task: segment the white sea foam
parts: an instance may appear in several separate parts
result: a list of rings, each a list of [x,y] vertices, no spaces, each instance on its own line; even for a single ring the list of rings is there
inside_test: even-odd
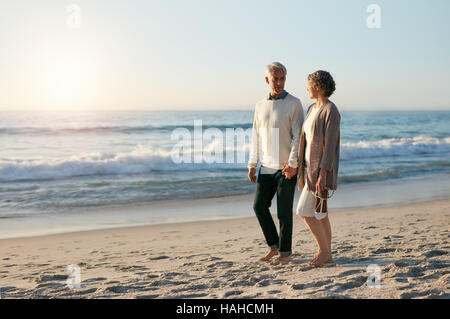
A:
[[[407,138],[395,138],[372,141],[347,142],[343,143],[341,141],[340,158],[342,160],[348,160],[360,158],[403,156],[407,155],[441,153],[450,152],[450,137],[442,138],[441,139],[424,135],[418,135],[418,136]]]
[[[63,158],[47,158],[41,157],[27,160],[21,159],[0,159],[0,181],[34,180],[35,179],[49,179],[75,176],[96,175],[106,175],[127,174],[148,173],[157,170],[165,171],[178,170],[200,170],[216,168],[232,168],[239,164],[214,163],[210,164],[206,163],[194,163],[194,157],[195,151],[191,149],[192,157],[191,163],[184,163],[178,164],[172,161],[171,151],[163,150],[157,150],[139,145],[137,148],[129,152],[121,152],[114,154],[91,153]],[[203,149],[211,152],[218,147],[214,141],[204,145]],[[239,167],[246,167],[246,163],[240,163]],[[223,158],[225,162],[226,157],[224,154]],[[247,146],[243,146],[244,150]]]
[[[247,160],[248,158],[249,143],[234,147],[226,146],[221,149],[221,144],[216,141],[203,144],[203,151],[210,153],[216,151],[222,154],[223,163],[212,162],[194,163],[194,154],[199,150],[191,149],[192,163],[182,163],[178,164],[173,161],[171,150],[162,150],[140,145],[130,152],[120,152],[111,154],[103,153],[93,153],[63,158],[47,158],[41,157],[32,159],[0,158],[0,181],[12,181],[32,179],[48,179],[88,175],[104,175],[149,173],[153,171],[192,170],[239,168],[246,169],[246,162],[230,164],[226,163],[226,151],[245,152]],[[341,160],[350,160],[360,158],[385,157],[432,153],[441,153],[450,152],[450,137],[440,139],[423,135],[410,138],[386,139],[375,141],[341,142]]]

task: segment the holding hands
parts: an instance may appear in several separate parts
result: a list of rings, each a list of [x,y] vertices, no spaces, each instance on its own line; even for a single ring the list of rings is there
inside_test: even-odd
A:
[[[293,168],[288,165],[290,164],[286,164],[282,170],[282,174],[287,178],[285,179],[290,179],[297,174],[298,169],[297,168]]]
[[[290,179],[297,174],[298,170],[297,168],[290,167],[289,164],[287,164],[283,167],[282,172],[283,176],[284,175],[286,179]],[[256,183],[257,178],[256,177],[256,169],[254,168],[249,168],[248,175],[249,182]]]

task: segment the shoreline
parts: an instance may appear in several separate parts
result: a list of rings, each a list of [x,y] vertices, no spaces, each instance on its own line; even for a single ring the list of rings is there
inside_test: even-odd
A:
[[[448,227],[450,219],[450,199],[445,199],[392,207],[370,208],[330,212],[330,220],[333,232],[332,249],[335,264],[315,269],[307,269],[303,265],[313,257],[317,249],[313,238],[299,216],[294,215],[293,246],[292,261],[286,265],[273,265],[256,261],[268,250],[256,218],[252,217],[214,221],[201,221],[109,229],[0,240],[0,277],[2,298],[259,298],[449,298],[450,264],[448,258],[450,247],[450,233]],[[67,283],[69,265],[76,265],[80,272],[81,288],[68,288]],[[367,282],[372,265],[380,268],[381,288],[368,287]]]
[[[29,215],[25,217],[9,218],[3,218],[0,224],[0,239],[28,237],[83,231],[132,227],[201,221],[214,221],[250,217],[254,217],[253,206],[254,193],[250,194],[221,197],[182,200],[176,199],[168,201],[162,201],[149,204],[142,204],[114,207],[94,207],[58,213]],[[447,173],[424,177],[341,185],[329,202],[330,213],[335,211],[374,208],[398,206],[413,203],[450,198],[450,179]],[[294,197],[294,214],[301,192],[296,191]],[[271,209],[272,213],[276,213],[276,199],[274,196]]]
[[[105,228],[92,229],[71,231],[58,233],[54,233],[35,235],[16,237],[0,238],[0,242],[9,240],[36,239],[54,236],[61,236],[68,235],[66,236],[88,234],[97,232],[126,231],[130,231],[142,229],[150,229],[154,228],[156,229],[164,227],[172,228],[173,227],[194,227],[198,225],[218,223],[229,221],[234,222],[249,222],[256,220],[256,216],[247,216],[245,217],[234,217],[213,219],[172,222],[167,222],[156,224],[130,225]],[[443,201],[450,200],[450,198],[444,199],[435,199],[415,202],[407,204],[403,204],[387,206],[354,208],[350,209],[336,209],[332,211],[329,211],[330,216],[344,212],[345,213],[354,213],[359,210],[361,214],[368,213],[373,210],[389,208],[387,209],[403,208],[419,204],[420,205],[434,204]],[[271,208],[273,220],[277,219],[275,207],[275,211]],[[230,196],[233,197],[251,197],[253,200],[253,195],[241,195],[237,196]],[[293,217],[294,219],[299,217],[294,212]],[[221,197],[221,199],[225,199],[229,197]],[[109,210],[106,207],[105,210]]]

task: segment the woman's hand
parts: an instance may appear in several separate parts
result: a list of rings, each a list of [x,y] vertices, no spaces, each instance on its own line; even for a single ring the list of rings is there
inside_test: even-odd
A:
[[[319,177],[316,183],[316,193],[317,191],[320,195],[325,189],[327,177],[327,170],[321,168],[320,170]]]
[[[287,178],[285,179],[290,179],[297,174],[297,168],[293,168],[286,164],[282,170],[282,174]]]

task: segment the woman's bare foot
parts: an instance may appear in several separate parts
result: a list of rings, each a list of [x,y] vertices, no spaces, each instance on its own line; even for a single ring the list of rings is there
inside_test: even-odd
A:
[[[267,255],[259,259],[259,261],[267,262],[268,261],[273,257],[277,255],[278,255],[278,249],[273,249],[275,250],[270,250],[267,254]]]
[[[306,264],[307,267],[320,267],[326,264],[333,262],[332,256],[331,253],[327,252],[319,252],[313,259]]]

